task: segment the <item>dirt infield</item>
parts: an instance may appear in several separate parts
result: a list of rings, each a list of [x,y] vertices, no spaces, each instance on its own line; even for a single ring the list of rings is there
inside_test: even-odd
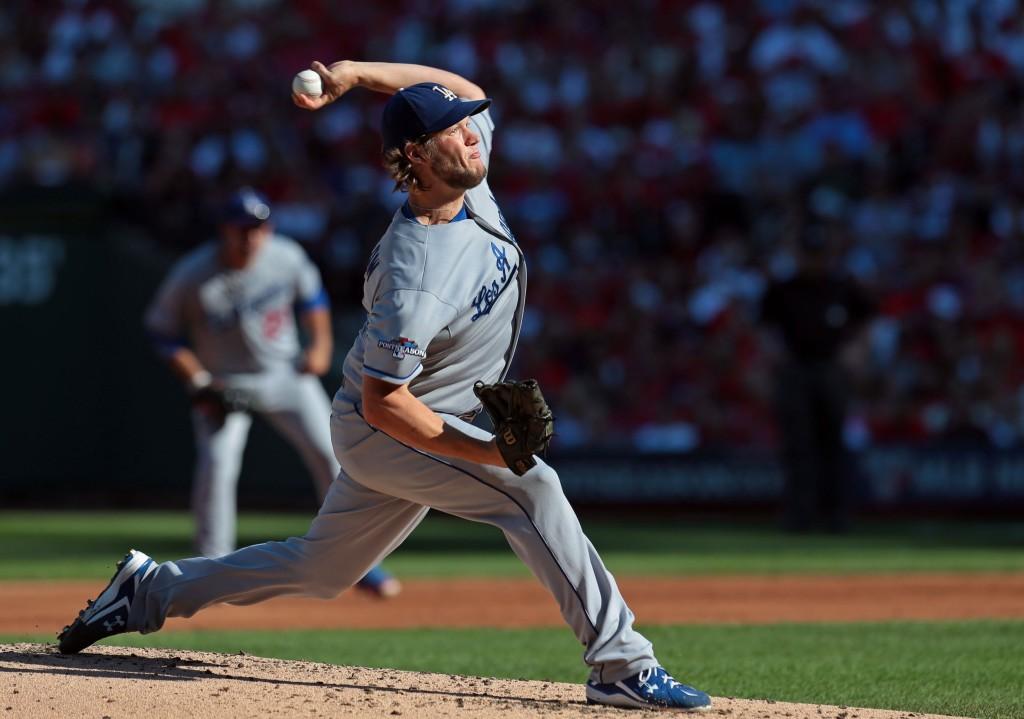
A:
[[[582,685],[480,678],[348,667],[230,655],[166,650],[95,647],[81,655],[66,657],[38,644],[0,645],[0,715],[19,717],[64,717],[68,716],[174,718],[190,716],[249,719],[254,716],[471,717],[509,719],[579,717],[641,717],[653,714],[587,706]],[[715,697],[713,709],[701,716],[746,719],[785,717],[791,719],[928,719],[935,715],[806,704],[792,704]]]
[[[966,574],[944,575],[917,574],[830,577],[810,576],[761,577],[627,578],[620,581],[621,590],[642,624],[713,623],[766,623],[782,621],[879,621],[905,619],[1024,618],[1024,574]],[[562,620],[552,599],[536,581],[527,579],[481,580],[456,579],[444,581],[407,581],[402,596],[382,602],[352,590],[331,601],[285,597],[249,607],[215,606],[188,620],[171,619],[164,630],[185,629],[484,627],[528,627],[561,626]],[[0,583],[0,633],[54,632],[67,623],[102,586],[98,582],[30,583]]]

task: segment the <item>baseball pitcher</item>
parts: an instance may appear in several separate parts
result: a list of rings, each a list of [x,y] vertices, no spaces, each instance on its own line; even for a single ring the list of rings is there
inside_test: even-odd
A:
[[[323,96],[293,95],[295,104],[314,111],[359,86],[391,95],[382,116],[383,163],[407,198],[369,258],[362,297],[367,317],[344,362],[344,382],[334,398],[330,430],[341,470],[307,536],[247,547],[219,559],[190,559],[159,564],[134,549],[121,563],[105,593],[60,635],[60,650],[71,653],[119,630],[156,631],[168,616],[187,616],[218,602],[250,603],[286,593],[333,597],[403,541],[432,507],[453,515],[498,526],[514,551],[550,592],[583,648],[590,675],[585,692],[590,702],[618,706],[696,710],[710,707],[709,695],[675,681],[656,660],[651,643],[632,628],[634,618],[598,554],[584,534],[553,469],[535,454],[550,438],[550,415],[535,382],[504,382],[517,343],[526,297],[527,272],[524,257],[486,181],[495,127],[485,95],[477,85],[452,73],[415,65],[343,62],[328,67],[313,63],[323,82]],[[469,423],[482,402],[494,419],[497,436]],[[124,618],[125,628],[108,618]]]

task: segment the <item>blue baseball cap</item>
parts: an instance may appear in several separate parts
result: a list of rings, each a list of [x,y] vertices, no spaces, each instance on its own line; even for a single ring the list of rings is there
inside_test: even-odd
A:
[[[491,105],[490,98],[479,100],[460,100],[455,93],[443,85],[427,82],[400,89],[388,101],[382,113],[382,135],[385,150],[404,146],[405,141],[415,140],[421,136],[442,130],[455,124],[466,117],[483,111]]]
[[[261,193],[250,187],[243,187],[234,192],[225,203],[221,211],[220,222],[224,224],[247,227],[257,227],[270,218],[271,210],[267,198]]]

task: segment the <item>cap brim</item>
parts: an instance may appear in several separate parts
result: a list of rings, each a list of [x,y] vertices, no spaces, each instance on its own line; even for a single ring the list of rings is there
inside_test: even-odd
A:
[[[491,104],[492,100],[488,97],[481,100],[459,100],[454,103],[450,111],[445,114],[429,127],[425,128],[425,134],[437,132],[456,124],[466,117],[480,113],[487,109]]]

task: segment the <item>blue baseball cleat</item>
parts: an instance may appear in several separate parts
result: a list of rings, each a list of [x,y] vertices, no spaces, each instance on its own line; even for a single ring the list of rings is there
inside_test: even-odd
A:
[[[356,587],[365,591],[380,599],[389,599],[394,597],[401,593],[401,583],[395,577],[378,565],[372,568],[356,585]]]
[[[76,653],[104,638],[128,631],[127,620],[136,591],[141,581],[157,566],[148,555],[133,549],[120,561],[110,582],[95,600],[90,600],[71,625],[65,627],[58,636],[58,650],[66,655]]]
[[[658,709],[684,711],[698,711],[711,709],[711,697],[704,692],[676,681],[661,666],[641,671],[637,675],[612,683],[602,684],[587,682],[586,693],[588,704],[597,704],[627,708]]]

